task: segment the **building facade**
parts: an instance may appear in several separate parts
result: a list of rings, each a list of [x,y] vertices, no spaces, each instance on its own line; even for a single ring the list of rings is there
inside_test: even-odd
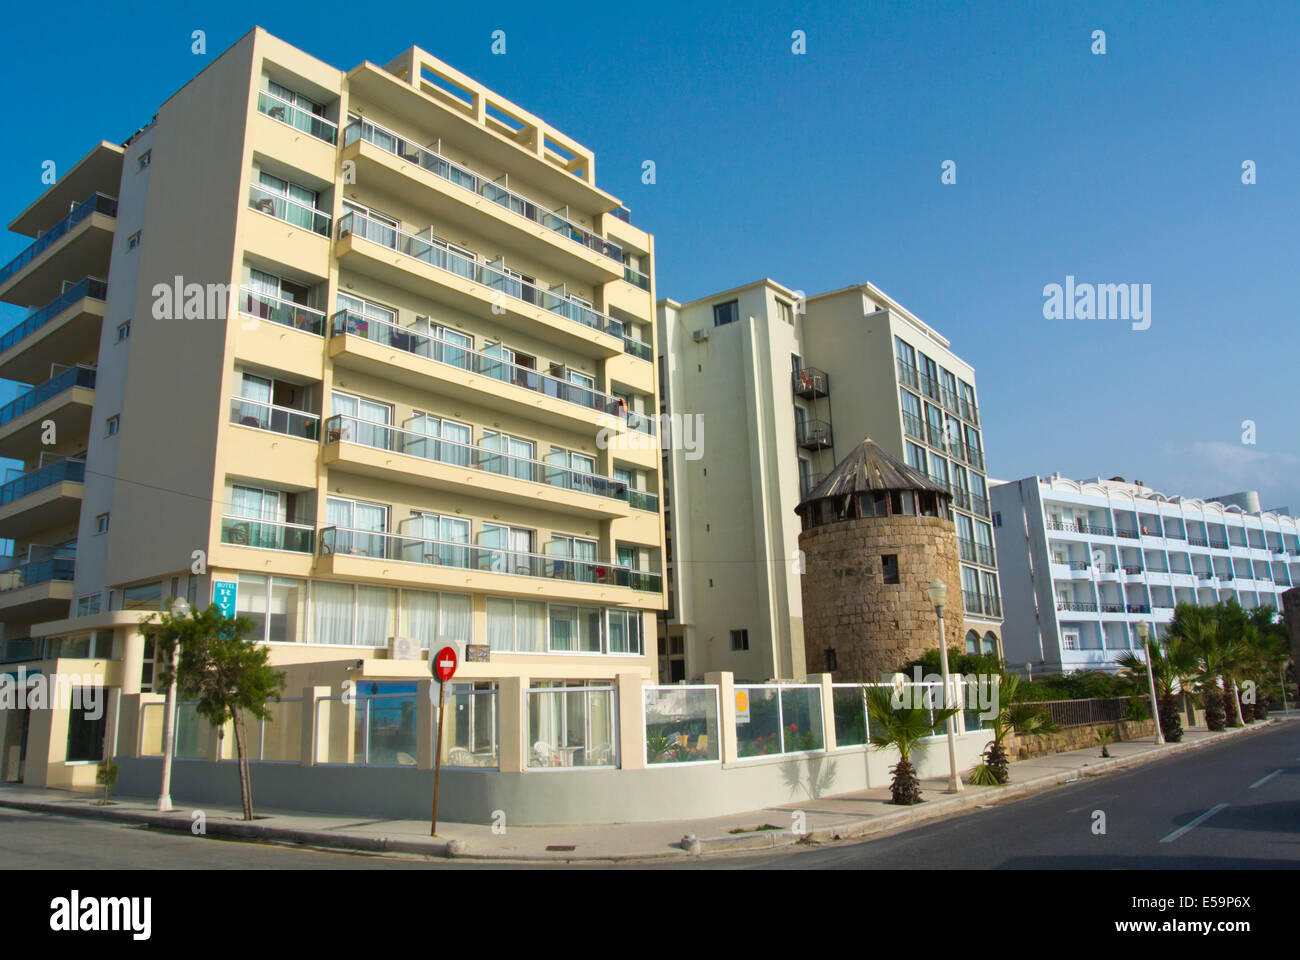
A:
[[[1206,605],[1233,599],[1249,610],[1266,604],[1283,611],[1282,594],[1300,580],[1300,524],[1284,512],[1259,510],[1257,493],[1235,494],[1214,501],[1168,496],[1138,482],[1097,478],[1078,482],[1055,475],[994,484],[991,498],[1006,610],[1004,642],[1009,663],[1022,671],[1053,673],[1085,669],[1115,670],[1114,657],[1125,650],[1143,651],[1135,626],[1148,622],[1153,637],[1164,634],[1179,603]]]
[[[446,643],[490,647],[490,662],[462,662],[463,683],[502,691],[499,723],[536,709],[529,688],[608,686],[621,674],[654,680],[657,612],[665,606],[652,237],[631,225],[618,199],[598,188],[592,151],[416,47],[384,66],[366,62],[344,73],[258,29],[250,32],[162,105],[154,119],[123,144],[100,143],[9,225],[35,240],[0,272],[0,299],[31,311],[0,343],[0,375],[32,386],[0,412],[0,453],[24,464],[0,494],[0,535],[15,542],[0,587],[6,672],[85,675],[108,691],[105,749],[129,756],[142,703],[157,695],[139,620],[177,596],[200,606],[219,598],[253,620],[293,692],[366,680],[372,689],[429,675],[420,650]],[[66,746],[96,739],[75,713],[4,711],[5,777],[55,785],[93,783],[92,758]],[[590,704],[547,725],[594,735],[617,719]],[[610,763],[609,752],[568,747],[586,764]]]
[[[966,609],[962,635],[969,651],[1000,651],[1001,603],[974,370],[951,351],[949,341],[872,284],[857,285],[811,297],[766,279],[686,303],[659,301],[660,364],[666,410],[688,435],[666,445],[664,473],[669,502],[669,603],[662,632],[659,670],[663,677],[694,678],[725,668],[746,679],[802,678],[807,665],[796,506],[851,448],[867,437],[951,493],[958,540],[960,585]]]

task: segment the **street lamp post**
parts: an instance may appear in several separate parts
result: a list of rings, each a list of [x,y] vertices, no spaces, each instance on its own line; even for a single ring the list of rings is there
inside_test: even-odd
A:
[[[170,792],[176,721],[176,674],[178,663],[179,641],[172,645],[170,657],[170,672],[171,682],[168,686],[165,709],[163,744],[163,760],[162,781],[157,806],[159,812],[169,812],[173,810]],[[188,617],[192,611],[190,605],[186,600],[179,598],[172,603],[171,610],[173,618],[179,620]]]
[[[1136,626],[1138,634],[1143,644],[1148,673],[1149,689],[1152,705],[1152,715],[1155,727],[1155,741],[1158,746],[1166,743],[1161,727],[1158,710],[1158,703],[1154,678],[1154,672],[1148,640],[1150,631],[1148,623],[1141,620]]]
[[[948,660],[944,630],[943,609],[948,587],[942,580],[935,578],[926,590],[928,597],[935,609],[938,620],[941,674],[944,691],[944,706],[945,710],[954,708],[955,704],[950,687]],[[946,721],[947,738],[950,772],[947,793],[959,793],[964,789],[957,771],[955,736],[955,718],[951,716]]]

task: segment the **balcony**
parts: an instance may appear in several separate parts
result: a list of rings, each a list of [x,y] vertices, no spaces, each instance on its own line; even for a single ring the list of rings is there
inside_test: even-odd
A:
[[[617,397],[507,361],[502,357],[470,349],[413,328],[404,327],[341,310],[330,319],[331,355],[337,362],[390,379],[397,377],[425,390],[437,388],[440,380],[449,396],[463,396],[470,389],[476,402],[507,412],[519,412],[521,403],[527,405],[533,417],[571,427],[574,419],[590,425],[599,421],[592,414],[625,419],[624,405]],[[414,363],[408,371],[395,355],[384,356],[384,350],[393,350],[428,363]],[[541,398],[549,398],[559,403],[545,404]],[[366,348],[371,343],[382,349]]]
[[[963,598],[964,612],[967,617],[1001,618],[1002,614],[1000,598],[982,595],[976,592],[963,590]]]
[[[990,516],[990,508],[989,501],[984,497],[978,495],[972,494],[971,499],[973,513],[986,517]]]
[[[56,421],[63,436],[68,437],[81,436],[88,432],[94,397],[93,392],[97,373],[92,367],[70,367],[41,384],[27,391],[0,408],[0,456],[21,459],[29,457],[40,448],[41,422],[50,417]]]
[[[116,199],[97,193],[80,203],[66,216],[0,269],[0,300],[21,304],[48,303],[59,295],[65,278],[106,274],[110,259],[117,207]],[[40,269],[47,264],[51,269]]]
[[[93,356],[98,350],[107,288],[106,281],[88,277],[68,288],[43,307],[31,314],[0,338],[0,378],[29,383],[41,376],[47,375],[51,365],[71,357]]]
[[[625,281],[647,292],[650,290],[650,279],[648,275],[637,270],[629,265],[624,265],[624,277]]]
[[[274,323],[323,337],[325,325],[325,313],[305,305],[253,290],[248,287],[241,287],[240,311],[245,315]]]
[[[1138,530],[1120,528],[1115,530],[1115,536],[1127,539],[1138,539],[1139,535]]]
[[[389,458],[362,457],[342,446],[326,451],[325,464],[353,472],[391,478],[394,472],[405,472],[431,486],[512,503],[524,502],[562,512],[604,518],[627,516],[628,488],[623,481],[570,468],[564,465],[515,456],[488,447],[471,445],[346,416],[333,416],[325,422],[326,444],[356,445],[412,458],[409,464]],[[534,486],[531,490],[521,486],[519,481]],[[442,466],[432,470],[429,464]]]
[[[985,459],[983,453],[979,450],[972,447],[967,450],[966,462],[971,466],[983,472],[985,469]]]
[[[624,352],[639,359],[649,362],[653,362],[653,347],[648,343],[625,336],[623,341],[624,343]]]
[[[0,611],[6,620],[32,619],[36,620],[59,619],[67,616],[72,593],[75,570],[75,547],[32,546],[29,550],[29,556],[20,558],[8,557],[0,558]]]
[[[659,495],[652,492],[633,489],[628,489],[628,503],[635,509],[653,513],[659,513]]]
[[[1209,541],[1209,546],[1214,549],[1226,550],[1230,548],[1229,543],[1225,540],[1210,538]]]
[[[903,428],[906,435],[922,442],[926,441],[924,426],[923,422],[920,417],[904,412],[902,416]]]
[[[257,110],[269,117],[296,129],[330,145],[337,145],[338,129],[337,124],[323,117],[305,111],[265,90],[259,90]]]
[[[995,566],[995,556],[992,548],[975,542],[966,538],[958,537],[960,557],[965,561],[991,567]]]
[[[347,245],[338,252],[341,257],[381,280],[409,288],[418,277],[405,267],[393,272],[394,264],[389,256],[377,257],[369,251],[351,246],[357,239],[394,251],[408,259],[422,263],[450,276],[472,282],[483,289],[473,292],[475,299],[471,309],[480,309],[483,302],[507,307],[525,321],[519,328],[537,335],[532,310],[556,316],[572,323],[575,327],[557,326],[557,331],[577,335],[579,327],[615,338],[617,343],[610,353],[621,353],[624,330],[622,322],[592,309],[581,302],[545,290],[506,271],[453,251],[443,240],[414,236],[350,211],[338,220],[338,241]],[[438,283],[447,292],[456,292],[462,285],[439,276]],[[590,350],[590,337],[580,341]],[[510,299],[510,304],[499,303],[502,296]],[[352,254],[362,254],[365,259],[356,259]]]
[[[1097,612],[1109,614],[1121,614],[1126,612],[1126,605],[1121,603],[1104,602],[1097,605]]]
[[[1123,568],[1126,574],[1133,576],[1141,575],[1144,568],[1139,565],[1124,565]]]
[[[313,553],[314,530],[311,526],[293,523],[255,519],[227,515],[222,517],[221,530],[221,542],[228,545],[309,554]]]
[[[806,400],[812,400],[827,397],[829,393],[829,376],[825,372],[813,367],[804,367],[792,373],[792,387],[796,395]]]
[[[1209,543],[1208,539],[1197,535],[1188,535],[1186,539],[1190,546],[1191,545],[1203,547],[1207,547]]]
[[[313,441],[319,438],[319,418],[316,414],[241,397],[235,397],[231,400],[230,423]]]
[[[919,386],[921,391],[927,398],[936,402],[940,402],[941,392],[939,382],[923,372],[919,374]]]
[[[85,475],[85,460],[64,459],[18,476],[0,486],[0,537],[12,539],[63,525],[75,526],[80,513]]]
[[[810,450],[820,450],[830,448],[832,444],[832,434],[830,422],[819,420],[807,420],[796,423],[796,437],[799,447]]]
[[[401,562],[435,567],[563,582],[621,587],[656,593],[662,592],[662,574],[619,566],[605,561],[591,561],[484,546],[327,526],[320,533],[320,557],[350,557]]]
[[[249,208],[289,224],[327,238],[331,235],[331,216],[323,211],[297,202],[283,195],[266,190],[256,185],[250,185],[248,203]]]
[[[1098,604],[1090,601],[1067,601],[1057,600],[1057,610],[1064,612],[1075,612],[1094,613],[1098,612]]]
[[[899,382],[904,384],[919,392],[919,372],[916,367],[900,359],[896,359],[897,374]]]

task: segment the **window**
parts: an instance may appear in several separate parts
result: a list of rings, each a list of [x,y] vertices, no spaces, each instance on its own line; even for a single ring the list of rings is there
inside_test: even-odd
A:
[[[76,615],[79,617],[93,615],[99,613],[101,608],[101,597],[98,593],[78,598]]]
[[[127,243],[128,243],[128,250],[133,250],[139,247],[142,241],[142,231],[137,231],[129,236]]]
[[[488,646],[495,651],[537,653],[546,652],[546,606],[537,602],[488,597],[486,602]]]
[[[123,588],[122,610],[138,610],[155,611],[163,609],[163,598],[162,581]]]
[[[110,513],[104,513],[97,516],[95,520],[95,534],[100,535],[109,531]]]
[[[735,322],[739,319],[738,306],[738,301],[735,300],[724,303],[714,305],[713,309],[714,313],[714,326],[720,326]]]
[[[995,528],[1000,528],[1002,525],[1002,517],[1000,511],[994,511],[992,515],[992,523]]]
[[[898,559],[896,554],[890,554],[881,556],[882,564],[882,570],[883,584],[900,584]]]
[[[731,647],[731,651],[747,651],[749,648],[748,633],[747,629],[740,629],[730,631]]]
[[[644,651],[642,632],[642,616],[639,611],[625,610],[609,610],[607,614],[608,622],[608,654],[642,655]]]
[[[812,466],[811,461],[803,458],[799,458],[799,466],[800,488],[802,492],[805,496],[810,492],[813,486],[812,479]]]
[[[120,415],[115,415],[106,419],[106,437],[111,437],[118,434],[120,427]]]
[[[306,609],[306,582],[283,577],[241,573],[238,578],[237,613],[248,618],[255,624],[249,636],[251,640],[276,643],[298,642],[302,634],[300,627],[304,620]]]
[[[388,637],[393,635],[393,591],[388,588],[339,583],[313,582],[311,587],[312,605],[313,642],[319,644],[377,647],[385,647]]]
[[[550,605],[549,610],[550,640],[550,651],[563,652],[601,653],[601,611],[597,608],[562,605]]]
[[[120,343],[130,337],[131,321],[129,320],[118,325],[116,332],[115,342]]]
[[[832,672],[838,669],[837,658],[837,651],[833,648],[825,648],[824,655],[825,668],[828,672]]]
[[[907,366],[915,369],[916,363],[916,356],[914,348],[899,338],[895,338],[895,342],[897,359]]]
[[[141,154],[138,160],[138,172],[143,170],[150,166],[151,162],[151,156],[152,152],[151,149]]]
[[[72,687],[71,698],[73,705],[69,711],[69,718],[66,757],[67,762],[95,762],[103,759],[106,725],[105,692],[103,687]]]
[[[786,323],[792,325],[794,324],[793,305],[777,298],[776,303],[776,307],[779,318]]]

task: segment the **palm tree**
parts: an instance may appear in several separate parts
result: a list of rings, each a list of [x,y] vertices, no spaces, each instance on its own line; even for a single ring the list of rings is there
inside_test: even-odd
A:
[[[1223,672],[1226,724],[1235,727],[1241,727],[1246,719],[1240,699],[1239,682],[1249,664],[1249,641],[1247,635],[1247,618],[1244,610],[1234,598],[1216,605],[1213,610],[1218,622],[1218,636],[1225,649]]]
[[[983,756],[983,762],[976,766],[970,777],[972,783],[984,785],[1002,785],[1009,781],[1008,758],[1004,743],[1007,736],[1014,732],[1018,736],[1038,736],[1058,731],[1059,727],[1039,708],[1023,700],[1018,675],[1004,671],[998,674],[995,714],[989,721],[989,729],[993,736]]]
[[[1278,617],[1276,609],[1270,605],[1264,605],[1251,611],[1247,618],[1247,637],[1253,653],[1253,669],[1256,688],[1254,707],[1255,719],[1266,719],[1268,711],[1267,704],[1268,694],[1278,689],[1275,679],[1283,677],[1287,663],[1291,660],[1290,641],[1285,621]]]
[[[893,804],[909,805],[922,801],[918,778],[910,761],[913,750],[924,750],[922,739],[933,734],[935,728],[944,723],[958,711],[955,707],[951,709],[914,707],[895,707],[890,689],[880,686],[866,688],[866,697],[869,720],[869,744],[876,749],[897,748],[900,759],[891,769],[891,795]]]
[[[1157,641],[1149,644],[1158,702],[1158,719],[1161,731],[1167,742],[1179,742],[1183,735],[1179,706],[1177,696],[1195,671],[1195,654],[1189,644],[1179,636],[1168,636],[1163,643]],[[1115,662],[1137,683],[1145,687],[1147,668],[1145,660],[1134,651],[1126,651],[1116,657]]]

